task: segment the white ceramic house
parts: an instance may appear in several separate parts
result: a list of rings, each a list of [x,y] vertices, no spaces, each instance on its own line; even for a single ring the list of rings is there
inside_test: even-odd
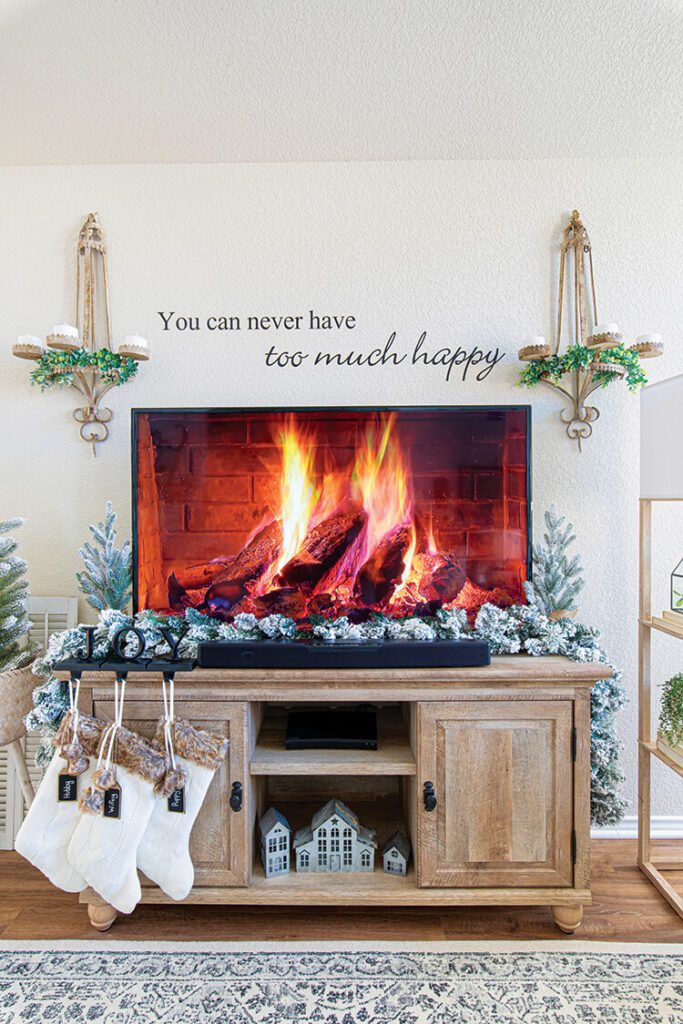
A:
[[[395,874],[406,875],[411,853],[411,846],[406,834],[400,831],[396,831],[393,835],[388,838],[383,848],[383,867],[385,872]]]
[[[340,800],[332,799],[315,814],[310,825],[297,831],[294,840],[298,872],[373,872],[377,842],[375,830],[362,827],[356,815]]]
[[[290,843],[291,829],[289,823],[282,813],[272,806],[260,819],[259,826],[261,841],[261,857],[265,875],[269,878],[289,873],[290,869]]]

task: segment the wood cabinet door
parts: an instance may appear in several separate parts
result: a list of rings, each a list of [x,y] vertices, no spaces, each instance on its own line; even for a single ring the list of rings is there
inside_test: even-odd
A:
[[[477,701],[420,703],[418,707],[418,885],[448,887],[506,887],[571,886],[573,882],[572,830],[573,826],[573,766],[572,743],[573,711],[572,701],[531,700],[509,701]],[[436,805],[430,812],[425,808],[425,783],[433,783]]]
[[[245,886],[249,884],[249,831],[250,813],[248,805],[249,781],[247,757],[247,704],[188,700],[175,696],[175,716],[188,720],[198,727],[229,738],[228,755],[222,766],[216,771],[192,830],[190,842],[190,853],[195,870],[194,888],[205,886]],[[160,701],[125,699],[124,722],[126,726],[149,738],[153,736],[162,711]],[[97,717],[112,719],[114,710],[112,701],[95,701],[94,710]],[[234,782],[239,782],[242,788],[242,806],[240,811],[232,811],[229,802]],[[152,883],[141,877],[142,885]]]

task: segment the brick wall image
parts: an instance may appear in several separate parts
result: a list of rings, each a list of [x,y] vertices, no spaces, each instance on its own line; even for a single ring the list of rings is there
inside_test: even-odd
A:
[[[175,577],[190,594],[180,604],[204,605],[213,570],[207,569],[199,587],[186,586],[195,582],[195,568],[220,560],[215,575],[230,580],[230,560],[241,553],[257,531],[281,516],[282,433],[287,421],[285,415],[268,411],[140,411],[136,417],[136,526],[135,551],[138,607],[179,610],[179,590],[168,584]],[[392,422],[391,441],[405,465],[414,540],[413,555],[430,552],[438,561],[414,561],[411,577],[415,602],[435,592],[419,585],[417,565],[437,568],[440,556],[459,564],[465,577],[484,589],[502,588],[512,600],[522,598],[527,559],[527,422],[525,409],[482,409],[475,408],[398,410]],[[293,415],[310,455],[312,484],[322,490],[330,475],[347,480],[351,495],[358,449],[370,428],[378,437],[387,416],[360,410],[307,410]],[[320,580],[296,580],[306,599],[326,588],[331,594],[335,577],[334,563]],[[391,597],[383,599],[386,607],[396,604],[396,613],[407,611],[397,598],[408,599],[410,589],[397,576]],[[242,598],[247,600],[255,585],[253,579],[242,581]],[[275,579],[270,589],[290,589],[291,580]],[[222,614],[235,613],[223,603]],[[352,543],[362,545],[362,532]],[[243,599],[237,610],[247,610]],[[347,580],[346,601],[352,581]],[[363,605],[357,594],[352,600]]]

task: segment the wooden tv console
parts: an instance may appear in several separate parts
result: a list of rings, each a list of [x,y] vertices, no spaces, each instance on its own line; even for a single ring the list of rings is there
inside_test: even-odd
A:
[[[548,905],[560,929],[572,933],[581,922],[583,905],[591,903],[589,867],[590,783],[590,687],[605,675],[605,665],[573,663],[561,657],[519,656],[494,657],[491,666],[459,669],[329,670],[199,670],[176,677],[176,714],[230,738],[228,758],[213,780],[191,838],[196,884],[185,902],[206,904],[454,906],[467,905]],[[272,804],[283,811],[294,829],[308,823],[314,810],[332,796],[340,796],[358,813],[362,824],[378,829],[379,848],[374,873],[291,874],[267,881],[260,866],[256,833],[258,817]],[[379,740],[378,751],[286,751],[283,745],[287,706],[372,703],[378,707]],[[151,737],[161,712],[161,676],[132,672],[128,677],[124,720],[133,728]],[[107,719],[113,716],[113,676],[87,671],[82,677],[82,710]],[[412,841],[413,859],[407,877],[388,875],[382,871],[381,845],[398,826],[404,828]],[[118,913],[90,889],[81,894],[94,928],[104,931],[114,923]],[[173,902],[143,878],[143,903]],[[424,786],[433,783],[437,807],[425,808]]]

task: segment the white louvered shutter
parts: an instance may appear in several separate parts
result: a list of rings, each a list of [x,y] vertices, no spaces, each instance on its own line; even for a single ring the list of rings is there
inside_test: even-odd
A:
[[[29,597],[30,639],[44,650],[50,637],[53,633],[74,627],[77,623],[77,598],[49,597]]]
[[[30,640],[44,650],[51,634],[73,627],[77,624],[77,598],[53,597],[29,597]],[[12,849],[15,836],[22,822],[26,810],[20,785],[13,766],[10,762],[8,749],[0,749],[0,849]],[[23,740],[26,762],[34,789],[38,786],[42,777],[42,771],[35,766],[35,755],[40,739],[39,733],[30,733]]]

